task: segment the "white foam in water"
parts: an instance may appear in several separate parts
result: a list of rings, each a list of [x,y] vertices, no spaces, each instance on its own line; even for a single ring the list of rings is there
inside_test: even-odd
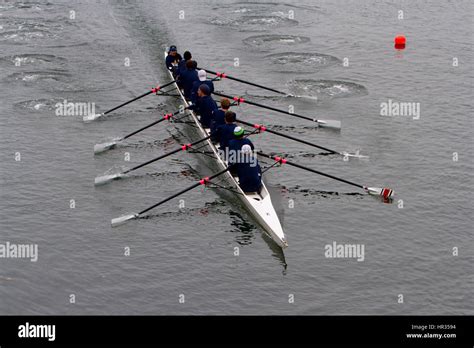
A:
[[[101,117],[104,115],[102,114],[93,114],[89,115],[83,116],[83,120],[84,122],[88,122],[96,120],[96,119]]]
[[[139,215],[135,213],[131,214],[129,214],[121,216],[117,218],[112,219],[111,222],[112,227],[115,227],[125,223],[130,220],[138,217]]]
[[[116,145],[118,141],[123,140],[120,138],[116,138],[111,141],[99,144],[96,144],[94,147],[94,152],[95,154],[103,152],[108,150]]]
[[[121,173],[117,173],[115,174],[105,175],[98,177],[95,178],[95,182],[94,183],[96,186],[103,185],[113,180],[115,180],[120,178],[124,175]]]
[[[37,76],[38,75],[26,75],[21,79],[24,81],[30,81],[34,80]]]

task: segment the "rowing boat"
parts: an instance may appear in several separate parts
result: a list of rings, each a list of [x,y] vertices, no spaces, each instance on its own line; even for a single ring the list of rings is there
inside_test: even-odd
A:
[[[263,181],[261,192],[244,193],[239,186],[238,178],[232,175],[224,158],[220,158],[220,152],[210,138],[210,130],[202,127],[197,114],[189,110],[190,105],[174,80],[171,71],[168,72],[173,81],[152,88],[148,91],[100,114],[88,115],[84,117],[84,122],[90,122],[103,117],[120,108],[151,94],[170,95],[159,91],[166,86],[171,86],[176,89],[184,104],[176,112],[164,114],[162,118],[154,121],[124,136],[94,146],[94,154],[98,154],[114,148],[120,143],[133,136],[151,127],[170,120],[177,114],[187,112],[182,117],[191,117],[192,121],[186,123],[194,127],[201,138],[189,144],[184,144],[171,151],[126,170],[117,173],[103,175],[95,178],[95,185],[103,185],[112,181],[124,178],[130,173],[145,166],[184,150],[192,149],[196,152],[208,155],[214,159],[211,163],[220,169],[208,177],[203,178],[192,185],[136,213],[130,213],[111,219],[111,226],[116,227],[141,217],[149,211],[201,185],[212,184],[217,187],[229,189],[240,200],[264,231],[282,248],[286,248],[288,244],[279,219],[273,206],[269,192]],[[314,174],[326,177],[361,189],[370,195],[377,196],[385,203],[391,202],[394,194],[393,190],[387,187],[371,187],[326,173],[279,156],[270,155],[258,150],[257,155],[276,161],[270,167],[280,167],[284,164]],[[333,150],[296,137],[269,129],[263,125],[240,120],[236,121],[255,128],[256,133],[267,131],[278,136],[310,146],[325,150],[327,155],[343,156],[345,161],[351,158],[367,158],[367,156],[360,155],[358,150],[355,154]],[[315,123],[320,127],[340,129],[340,122],[333,120],[321,120],[302,115],[292,113],[269,106],[249,101],[239,96],[231,97],[220,93],[212,92],[216,95],[231,98],[238,104],[245,102],[251,105],[287,115],[291,117],[297,117]],[[219,78],[227,78],[282,94],[286,93],[221,73],[207,71],[215,74]],[[222,176],[230,187],[225,187],[211,180]],[[203,144],[212,151],[198,151],[202,148],[194,149],[194,145]]]
[[[248,211],[269,236],[282,248],[286,248],[288,243],[277,214],[272,203],[270,194],[265,184],[262,179],[262,188],[259,193],[255,192],[249,193],[242,191],[238,182],[238,177],[233,176],[228,170],[224,175],[231,186]],[[208,146],[211,150],[216,163],[220,170],[224,170],[228,166],[225,160],[221,157],[217,147],[210,138],[206,140]],[[195,124],[201,139],[210,136],[210,128],[203,128],[199,120],[199,116],[188,108],[187,111]],[[189,107],[189,103],[176,83],[173,83],[186,108]],[[167,71],[173,81],[174,79],[171,71]],[[168,53],[165,51],[165,60]]]

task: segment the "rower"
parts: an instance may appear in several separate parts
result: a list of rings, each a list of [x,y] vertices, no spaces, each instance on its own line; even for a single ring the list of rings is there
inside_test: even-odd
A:
[[[207,74],[205,70],[200,70],[199,69],[198,74],[199,81],[195,81],[192,88],[191,95],[191,101],[196,104],[197,98],[197,93],[198,89],[201,84],[206,84],[209,86],[211,95],[214,91],[214,85],[212,81],[211,80],[207,80]]]
[[[226,151],[228,149],[230,140],[234,139],[234,130],[237,126],[235,123],[236,117],[235,113],[231,111],[227,111],[225,114],[225,123],[221,125],[217,126],[213,132],[211,132],[211,139],[216,142],[220,142],[220,150]]]
[[[246,137],[244,137],[245,133],[245,129],[239,126],[235,126],[233,134],[233,139],[229,140],[229,144],[227,154],[227,160],[229,164],[236,164],[238,159],[240,155],[240,151],[243,145],[249,145],[253,151],[254,147],[253,143]],[[233,175],[237,175],[237,166],[235,166],[230,169],[230,171]]]
[[[193,85],[194,82],[199,81],[198,74],[196,70],[196,66],[197,66],[196,62],[190,59],[186,63],[186,70],[181,73],[180,75],[180,79],[179,84],[183,91],[185,98],[189,100],[191,96],[191,92]]]
[[[177,52],[177,48],[175,45],[171,45],[169,49],[168,54],[166,58],[166,68],[173,72],[173,76],[176,76],[177,70],[176,71],[176,66],[182,59],[181,55]]]
[[[220,109],[219,109],[214,113],[213,117],[213,121],[211,125],[211,132],[215,132],[218,126],[226,124],[225,119],[225,115],[227,111],[229,111],[230,105],[230,101],[226,98],[222,98],[220,101]],[[234,115],[235,117],[235,112]],[[235,118],[234,121],[235,123]]]
[[[177,69],[177,75],[179,75],[183,73],[186,69],[186,62],[192,59],[192,55],[191,52],[187,51],[186,50],[183,54],[183,59],[180,61],[179,61]]]
[[[210,87],[206,84],[201,84],[197,92],[198,96],[197,104],[192,104],[190,107],[191,110],[199,110],[200,116],[200,121],[204,128],[210,128],[212,119],[214,113],[217,109],[217,104],[210,95]]]
[[[247,193],[254,192],[259,193],[262,187],[261,168],[251,146],[246,144],[241,147],[241,157],[240,161],[237,165],[237,173],[239,180],[239,184],[242,190]]]
[[[234,128],[234,134],[233,132],[234,137],[233,139],[229,141],[229,150],[238,152],[242,147],[242,146],[247,144],[251,146],[252,150],[254,149],[254,146],[252,142],[246,137],[244,137],[245,133],[245,131],[242,127],[238,126]]]

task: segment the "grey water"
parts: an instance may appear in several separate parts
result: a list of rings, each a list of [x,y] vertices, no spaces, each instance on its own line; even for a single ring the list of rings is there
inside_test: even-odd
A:
[[[269,314],[335,315],[394,314],[473,314],[473,157],[473,60],[472,1],[453,1],[185,1],[76,1],[0,2],[0,149],[0,244],[37,244],[39,260],[0,257],[0,314]],[[180,51],[190,50],[200,66],[301,96],[285,97],[226,79],[215,83],[217,90],[264,104],[321,119],[342,120],[341,132],[314,127],[315,123],[244,104],[233,108],[240,117],[338,151],[361,151],[369,160],[318,155],[323,151],[266,133],[252,137],[258,149],[289,156],[294,162],[367,186],[394,188],[396,195],[392,202],[384,202],[352,186],[285,165],[267,171],[265,177],[290,245],[283,254],[237,201],[210,188],[198,188],[130,223],[112,230],[109,219],[146,208],[208,174],[198,155],[181,153],[138,170],[127,178],[94,188],[94,177],[137,165],[192,140],[186,125],[164,124],[150,128],[105,153],[93,156],[94,145],[126,134],[178,108],[180,101],[174,97],[150,95],[91,123],[84,123],[81,115],[57,115],[57,102],[92,103],[100,113],[170,80],[162,62],[164,49],[174,43]],[[326,247],[334,243],[364,245],[364,259],[326,257]],[[389,102],[420,103],[419,116],[381,116],[381,106]],[[392,43],[396,35],[406,35],[406,49],[395,50]]]

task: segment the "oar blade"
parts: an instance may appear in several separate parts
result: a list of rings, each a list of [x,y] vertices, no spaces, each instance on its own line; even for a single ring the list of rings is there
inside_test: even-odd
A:
[[[92,114],[84,116],[83,117],[83,121],[86,122],[91,122],[97,120],[99,118],[104,116],[106,114],[102,113],[100,114]]]
[[[370,157],[366,155],[361,155],[359,150],[358,149],[355,153],[343,152],[340,154],[346,158],[354,158],[363,159],[367,159]]]
[[[94,145],[94,154],[98,154],[106,151],[116,146],[118,144],[116,143],[120,141],[123,139],[115,139],[112,141]]]
[[[94,181],[95,186],[105,185],[111,181],[116,180],[122,178],[124,174],[122,173],[117,173],[115,174],[105,175],[98,177],[95,178],[95,183]]]
[[[135,219],[139,217],[139,214],[135,213],[131,213],[133,214],[129,214],[118,217],[111,220],[111,225],[112,227],[116,227],[120,225],[124,224],[133,219]]]
[[[388,188],[383,188],[367,187],[366,189],[369,194],[371,195],[380,196],[386,199],[392,198],[394,196],[394,192],[392,189]]]
[[[341,121],[335,120],[317,120],[318,124],[320,127],[336,129],[341,129]]]

